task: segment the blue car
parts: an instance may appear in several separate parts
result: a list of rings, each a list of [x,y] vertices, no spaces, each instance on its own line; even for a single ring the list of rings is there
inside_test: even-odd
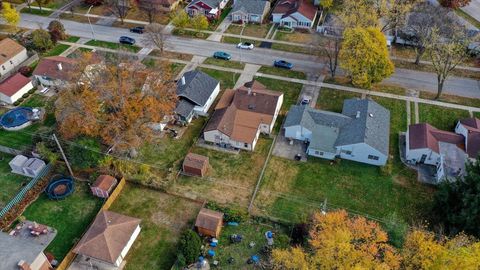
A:
[[[218,51],[214,53],[213,57],[218,59],[229,60],[231,59],[231,55],[225,52],[219,51]]]
[[[123,44],[134,45],[136,41],[135,40],[135,39],[125,36],[121,36],[119,39],[119,42]]]
[[[292,69],[293,68],[293,64],[289,62],[282,60],[278,60],[274,61],[274,66],[276,67],[288,69]]]

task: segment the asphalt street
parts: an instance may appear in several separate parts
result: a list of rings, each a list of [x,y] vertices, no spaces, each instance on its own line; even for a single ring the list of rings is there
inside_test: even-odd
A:
[[[223,51],[232,54],[232,60],[262,65],[271,65],[275,59],[282,59],[294,63],[295,69],[308,72],[318,72],[322,69],[324,65],[320,59],[314,56],[260,48],[256,48],[253,50],[241,50],[236,48],[234,44],[230,44],[198,39],[192,39],[173,36],[169,36],[166,40],[166,49],[172,51],[210,57],[216,51]],[[94,38],[100,40],[114,42],[118,42],[118,38],[123,35],[129,36],[135,38],[138,46],[145,46],[140,34],[130,33],[128,29],[97,25],[92,25],[66,20],[60,20],[64,25],[67,32],[71,35],[88,38]],[[435,92],[437,91],[437,86],[436,75],[432,73],[422,72],[403,69],[397,69],[395,72],[386,82],[397,84],[404,87]],[[446,83],[444,93],[469,97],[480,98],[480,82],[472,79],[457,77],[450,77]],[[45,17],[23,13],[19,27],[34,29],[39,28],[47,28],[48,24],[52,19]]]

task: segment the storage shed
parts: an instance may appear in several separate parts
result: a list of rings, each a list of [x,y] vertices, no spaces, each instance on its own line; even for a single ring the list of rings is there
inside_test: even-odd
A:
[[[220,234],[223,222],[223,218],[224,214],[223,213],[204,208],[202,208],[199,213],[195,222],[195,226],[199,234],[208,236],[218,238]]]
[[[183,172],[189,175],[199,176],[203,177],[206,173],[209,165],[209,158],[204,156],[192,153],[188,153],[183,163]]]
[[[91,186],[91,190],[93,194],[94,195],[101,198],[108,198],[114,188],[118,182],[117,179],[109,175],[100,175],[96,180],[94,184]]]
[[[9,164],[11,168],[13,173],[24,175],[30,177],[36,177],[43,169],[46,165],[44,161],[40,159],[36,158],[28,158],[22,155],[17,155],[16,157],[9,162]]]

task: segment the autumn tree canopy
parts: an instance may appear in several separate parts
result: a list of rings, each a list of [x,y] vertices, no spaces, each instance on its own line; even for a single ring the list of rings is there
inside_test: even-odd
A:
[[[158,66],[154,69],[149,69],[140,63],[124,59],[115,59],[110,63],[103,62],[92,64],[93,59],[92,54],[86,54],[75,69],[79,73],[72,76],[78,79],[79,83],[73,83],[65,89],[60,92],[56,105],[56,110],[55,114],[61,135],[66,139],[72,139],[79,136],[99,137],[102,143],[116,152],[132,151],[151,139],[151,124],[160,122],[164,116],[172,113],[176,102],[175,87],[169,68],[166,64]]]
[[[472,0],[439,0],[440,4],[445,7],[454,9],[467,6],[471,1]]]

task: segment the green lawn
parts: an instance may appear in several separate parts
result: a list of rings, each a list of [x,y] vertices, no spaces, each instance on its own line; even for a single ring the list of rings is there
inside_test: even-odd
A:
[[[271,26],[271,24],[246,24],[243,32],[243,36],[248,36],[261,38],[265,38]],[[242,31],[242,26],[237,24],[231,24],[225,32],[226,33],[234,34],[239,35]]]
[[[80,39],[80,37],[74,36],[70,36],[64,41],[75,43]]]
[[[272,66],[262,66],[259,70],[258,72],[267,74],[280,76],[285,77],[300,79],[306,79],[306,75],[304,72],[292,70],[285,69]]]
[[[257,47],[260,45],[260,41],[254,40],[250,40],[247,38],[242,38],[242,39],[235,37],[223,36],[222,38],[222,42],[225,43],[235,44],[235,45],[241,42],[249,42],[253,44]]]
[[[480,112],[474,112],[474,117],[480,118]]]
[[[327,88],[321,87],[319,96],[317,100],[316,107],[318,109],[335,112],[341,113],[343,107],[343,103],[345,99],[355,98],[359,98],[362,96],[356,93],[345,91]]]
[[[95,217],[102,205],[102,200],[94,196],[90,193],[89,186],[84,182],[75,182],[75,192],[70,196],[63,200],[57,201],[50,200],[44,193],[34,202],[27,208],[23,214],[27,219],[33,221],[53,227],[57,230],[57,235],[50,245],[47,247],[46,252],[51,252],[57,260],[61,261],[68,252],[76,243],[81,237]]]
[[[65,51],[71,46],[63,44],[58,44],[53,47],[53,48],[49,50],[44,53],[43,54],[44,57],[53,56],[57,56],[64,52]]]
[[[203,63],[203,64],[214,65],[229,68],[237,69],[241,69],[243,70],[245,66],[245,64],[240,62],[228,60],[218,59],[212,57],[208,57]]]
[[[219,81],[220,81],[220,85],[222,89],[230,89],[234,87],[236,82],[240,76],[240,74],[238,73],[227,72],[223,71],[205,68],[200,68],[198,69],[206,73]]]
[[[0,153],[0,188],[1,186],[0,193],[0,210],[18,193],[23,186],[31,180],[30,178],[15,174],[11,172],[11,168],[8,164],[14,157],[13,155],[9,155],[5,153]]]
[[[12,148],[19,150],[23,150],[32,147],[32,138],[34,134],[38,131],[42,124],[38,123],[27,127],[19,131],[7,131],[3,129],[0,130],[0,145],[6,146]]]
[[[209,34],[207,33],[200,32],[189,30],[179,28],[175,28],[172,32],[172,35],[186,37],[193,38],[204,39],[208,38]]]
[[[130,45],[117,43],[104,41],[96,40],[91,40],[84,44],[87,45],[94,46],[112,49],[117,50],[124,50],[132,52],[136,52],[135,53],[141,50],[141,48],[133,45],[134,46]]]
[[[126,258],[127,264],[125,270],[148,269],[170,269],[174,262],[176,257],[176,247],[179,236],[183,229],[187,227],[195,218],[201,206],[202,205],[193,202],[168,195],[164,193],[144,188],[131,184],[127,184],[121,194],[114,203],[109,210],[117,212],[126,215],[142,219],[141,226],[142,230],[139,236],[133,245]]]
[[[426,122],[430,124],[439,129],[450,131],[453,131],[458,120],[469,117],[468,111],[453,109],[426,104],[419,104],[419,118],[420,122]]]
[[[283,92],[284,94],[283,104],[281,109],[282,113],[286,113],[289,109],[291,105],[296,104],[300,93],[302,88],[302,84],[284,81],[281,81],[269,78],[263,77],[254,77],[257,81],[265,85],[268,89]]]
[[[30,14],[43,16],[47,17],[53,13],[53,11],[41,9],[43,10],[41,11],[38,9],[33,9],[33,8],[29,10],[29,8],[28,7],[21,9],[21,13],[26,13]]]
[[[21,106],[28,107],[42,107],[46,106],[47,102],[47,97],[43,96],[44,95],[33,93],[35,94],[30,95],[26,100],[21,103]]]
[[[284,51],[296,53],[309,54],[314,54],[314,50],[313,52],[311,48],[300,46],[295,46],[287,44],[275,43],[273,43],[271,47],[271,49]]]

